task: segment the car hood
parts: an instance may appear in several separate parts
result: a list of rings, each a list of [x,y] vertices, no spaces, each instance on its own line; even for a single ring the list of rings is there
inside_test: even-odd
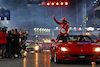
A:
[[[63,43],[62,43],[58,46],[62,47],[66,47],[70,49],[71,50],[67,53],[74,54],[83,54],[81,55],[86,54],[92,54],[97,52],[94,52],[94,50],[96,47],[100,47],[100,45],[97,45],[96,43],[82,42],[72,42],[74,43],[70,42],[65,43],[67,42]]]
[[[71,46],[75,47],[73,46],[80,47],[84,47],[88,46],[99,47],[100,45],[96,43],[83,42],[64,42],[59,44],[62,46],[67,46],[67,47]]]

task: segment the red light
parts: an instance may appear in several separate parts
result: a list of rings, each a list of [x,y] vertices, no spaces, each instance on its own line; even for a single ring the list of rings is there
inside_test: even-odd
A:
[[[78,31],[80,31],[80,28],[78,28]]]
[[[93,10],[96,11],[96,9]]]
[[[54,2],[52,2],[51,5],[54,6]]]
[[[93,24],[96,25],[96,23]]]
[[[59,4],[59,2],[56,2],[57,7]]]
[[[50,2],[47,2],[47,6],[50,6]]]
[[[65,5],[66,7],[69,3],[66,1],[60,1],[62,2],[56,1],[49,1],[45,4],[48,6],[52,5],[51,6],[57,5],[56,6],[62,5],[61,6]]]
[[[68,2],[65,2],[65,5],[68,5]]]
[[[60,2],[60,5],[64,5],[64,2]]]

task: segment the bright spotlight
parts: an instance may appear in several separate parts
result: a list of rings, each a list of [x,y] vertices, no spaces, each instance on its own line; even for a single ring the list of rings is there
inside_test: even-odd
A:
[[[95,0],[98,1],[100,0]]]
[[[54,2],[52,2],[51,5],[54,6]]]
[[[56,2],[57,7],[59,4],[59,2]]]
[[[66,7],[68,4],[68,2],[65,2]]]
[[[46,2],[48,3],[45,5],[50,6],[50,2]]]
[[[94,1],[94,3],[97,3],[97,1]]]
[[[64,5],[64,3],[62,2],[60,2],[60,5]]]

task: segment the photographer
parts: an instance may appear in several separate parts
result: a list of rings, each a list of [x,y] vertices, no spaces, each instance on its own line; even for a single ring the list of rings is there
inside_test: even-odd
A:
[[[7,27],[4,27],[4,29],[3,27],[1,31],[0,29],[0,45],[2,49],[2,58],[6,57],[5,56],[5,47],[7,43],[7,39],[8,35],[7,33],[6,35]]]

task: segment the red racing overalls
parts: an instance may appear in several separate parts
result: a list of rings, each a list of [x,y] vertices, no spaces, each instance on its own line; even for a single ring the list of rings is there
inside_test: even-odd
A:
[[[63,35],[64,37],[64,35],[68,35],[69,31],[70,24],[68,22],[64,24],[65,23],[58,22],[54,17],[55,22],[60,25],[60,31],[59,35]]]

